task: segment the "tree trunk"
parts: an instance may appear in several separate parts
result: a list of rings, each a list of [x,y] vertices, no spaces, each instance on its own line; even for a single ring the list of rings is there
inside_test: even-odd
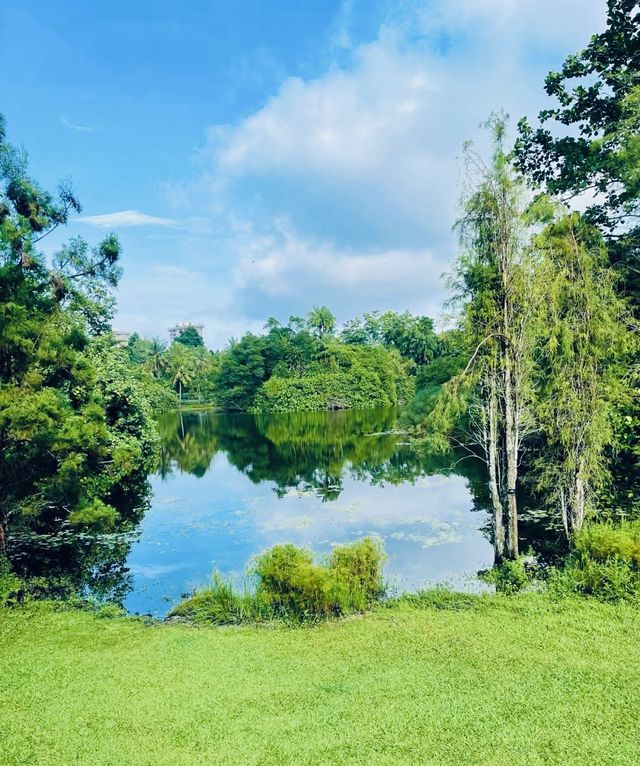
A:
[[[499,564],[504,560],[505,550],[504,509],[501,496],[500,485],[500,471],[498,445],[498,406],[495,377],[491,377],[487,417],[487,447],[486,451],[489,476],[489,487],[493,510],[494,553],[495,563]]]
[[[0,519],[0,555],[7,556],[7,524],[6,519]]]
[[[570,538],[582,528],[584,522],[586,509],[586,486],[580,469],[577,469],[572,479],[572,485],[568,492],[561,492],[560,499],[564,530],[567,538]]]
[[[505,473],[504,502],[506,509],[506,558],[515,559],[518,555],[518,522],[516,490],[518,471],[518,458],[519,446],[518,442],[516,364],[515,352],[513,342],[514,308],[510,272],[512,268],[509,246],[510,238],[505,224],[500,257],[502,284],[502,315],[501,368],[503,379],[504,413],[504,451]]]
[[[516,490],[518,470],[518,444],[516,414],[515,389],[513,378],[513,370],[511,352],[508,348],[505,355],[505,453],[506,473],[505,482],[507,515],[506,556],[511,559],[517,558],[519,552],[518,531],[518,519]]]

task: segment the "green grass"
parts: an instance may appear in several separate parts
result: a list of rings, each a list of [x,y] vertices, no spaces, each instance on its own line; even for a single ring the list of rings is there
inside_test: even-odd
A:
[[[462,598],[432,594],[360,617],[303,628],[197,628],[175,624],[149,626],[128,618],[103,619],[86,611],[56,611],[45,605],[0,610],[0,764],[180,766],[189,764],[364,765],[536,766],[543,764],[592,766],[640,764],[640,649],[640,609],[575,599],[555,603],[539,594],[504,597]]]

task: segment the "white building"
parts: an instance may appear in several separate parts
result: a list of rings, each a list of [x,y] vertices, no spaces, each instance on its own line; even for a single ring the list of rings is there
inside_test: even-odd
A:
[[[169,328],[169,334],[171,343],[185,330],[189,328],[193,328],[197,331],[201,338],[203,338],[204,325],[190,322],[186,321],[176,323],[174,327]]]
[[[112,333],[115,340],[117,344],[123,345],[127,345],[128,342],[131,336],[131,332],[117,330],[113,330]]]

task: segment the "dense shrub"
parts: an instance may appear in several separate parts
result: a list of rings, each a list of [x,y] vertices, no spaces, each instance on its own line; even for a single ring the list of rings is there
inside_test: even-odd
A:
[[[367,537],[353,544],[336,547],[325,565],[316,563],[311,552],[290,544],[274,546],[256,559],[252,570],[257,582],[254,591],[239,592],[216,574],[211,585],[181,602],[170,612],[169,616],[216,624],[235,624],[272,619],[291,621],[304,621],[344,615],[364,610],[384,595],[382,572],[384,554],[380,545]]]
[[[409,400],[413,394],[413,380],[408,373],[408,366],[396,351],[378,347],[340,345],[336,343],[327,347],[326,368],[300,377],[281,377],[274,375],[260,387],[251,409],[257,412],[274,412],[315,411],[331,409],[363,409],[388,406]]]
[[[20,581],[13,573],[9,563],[4,555],[0,552],[0,607],[6,605],[12,596],[20,587]]]
[[[532,582],[532,577],[527,569],[526,558],[521,556],[514,560],[508,560],[501,563],[482,573],[482,579],[486,582],[494,585],[498,593],[503,593],[509,595],[519,592]]]
[[[640,601],[640,520],[618,524],[588,524],[574,538],[573,547],[564,566],[554,571],[550,579],[550,587],[553,592],[564,595],[574,593],[594,597],[604,601]]]
[[[365,538],[353,544],[337,546],[333,549],[330,560],[329,569],[334,572],[338,580],[346,584],[351,594],[360,594],[366,604],[379,599],[385,593],[381,575],[381,569],[385,557],[381,545],[370,538]]]

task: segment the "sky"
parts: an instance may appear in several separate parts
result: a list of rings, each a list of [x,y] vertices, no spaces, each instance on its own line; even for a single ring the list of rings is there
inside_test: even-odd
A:
[[[113,230],[123,242],[122,275],[115,328],[164,338],[175,321],[202,322],[208,346],[218,348],[247,331],[259,331],[271,315],[285,322],[290,315],[306,315],[314,305],[328,305],[341,323],[365,311],[390,309],[431,315],[442,324],[447,272],[456,253],[454,225],[463,178],[462,145],[470,139],[484,152],[487,134],[479,125],[500,108],[510,115],[512,128],[523,114],[532,117],[549,104],[543,89],[544,76],[604,27],[605,0],[214,0],[166,1],[6,0],[0,3],[0,111],[6,117],[9,141],[28,149],[31,173],[46,188],[70,178],[82,203],[82,213],[42,243],[48,256],[69,236],[81,235],[93,244]]]

